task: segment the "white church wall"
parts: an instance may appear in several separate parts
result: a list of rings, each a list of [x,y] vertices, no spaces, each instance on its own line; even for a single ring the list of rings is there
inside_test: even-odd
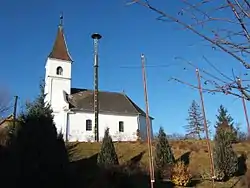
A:
[[[54,112],[60,112],[64,107],[68,108],[68,103],[64,100],[64,96],[63,91],[64,91],[69,94],[70,94],[71,86],[71,62],[60,60],[52,59],[48,58],[45,68],[46,69],[45,82],[45,92],[46,96],[45,98],[45,102],[50,104]],[[58,66],[62,68],[62,74],[60,75],[57,74],[57,70]]]
[[[64,99],[63,88],[65,88],[65,80],[54,78],[53,77],[52,83],[51,81],[53,89],[52,90],[49,94],[52,96],[50,96],[51,100],[51,108],[52,108],[54,112],[63,111],[61,110],[65,107],[68,108],[68,104],[66,100]]]
[[[140,135],[142,140],[146,140],[147,138],[147,130],[146,121],[146,117],[141,115],[139,115],[139,123]],[[153,138],[153,131],[152,126],[153,128],[152,123],[152,119],[150,119],[151,131],[151,135]]]
[[[71,62],[57,59],[52,59],[48,58],[46,65],[46,76],[45,74],[46,78],[48,76],[56,76],[58,77],[71,79],[71,68],[72,64]],[[61,75],[57,75],[56,73],[57,67],[61,66],[63,70],[63,74]]]
[[[99,114],[99,140],[103,140],[104,132],[107,127],[109,128],[109,132],[114,142],[115,141],[134,141],[137,139],[136,132],[138,128],[137,116],[125,116],[113,115]],[[68,137],[70,142],[78,141],[83,142],[87,142],[94,141],[94,114],[90,113],[77,112],[73,114],[69,114],[68,129]],[[89,120],[88,119],[92,120],[92,130],[87,132],[86,127],[86,120]],[[119,121],[123,121],[124,123],[124,132],[119,132]]]
[[[58,133],[62,132],[63,134],[65,131],[65,121],[64,114],[62,113],[53,113],[54,118],[54,122]]]

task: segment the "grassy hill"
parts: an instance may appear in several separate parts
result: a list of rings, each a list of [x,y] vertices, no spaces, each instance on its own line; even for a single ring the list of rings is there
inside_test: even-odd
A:
[[[195,175],[200,174],[209,173],[209,155],[207,150],[206,141],[202,140],[203,141],[195,141],[191,140],[189,141],[170,141],[176,160],[177,159],[184,155],[189,155],[189,159],[190,161],[189,165],[191,172]],[[128,161],[132,158],[139,155],[141,153],[145,152],[140,160],[140,164],[143,168],[147,169],[148,165],[148,160],[147,143],[140,143],[136,142],[132,143],[131,142],[127,143],[115,143],[116,151],[119,159],[120,165]],[[70,151],[69,150],[71,161],[77,161],[86,158],[88,158],[96,154],[100,149],[100,143],[80,143],[76,144],[71,144]],[[220,188],[224,187],[247,187],[243,183],[243,177],[237,177],[232,179],[225,183],[217,183],[216,187]],[[234,149],[239,155],[243,153],[247,154],[247,157],[250,153],[250,143],[244,142],[245,143],[240,143],[233,145]],[[205,181],[196,185],[196,187],[211,187],[211,182]],[[247,160],[247,166],[250,167],[250,160]]]

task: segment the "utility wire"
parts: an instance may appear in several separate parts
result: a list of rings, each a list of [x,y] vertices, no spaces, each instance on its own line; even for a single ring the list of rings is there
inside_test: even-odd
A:
[[[141,69],[141,66],[106,66],[104,67],[100,66],[100,68],[109,68],[114,69],[112,68],[121,69]],[[162,68],[166,67],[165,68],[175,65],[178,65],[175,63],[170,63],[172,64],[167,64],[151,65],[145,65],[145,68]]]

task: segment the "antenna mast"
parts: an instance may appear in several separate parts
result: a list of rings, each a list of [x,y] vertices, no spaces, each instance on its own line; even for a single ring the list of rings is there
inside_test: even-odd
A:
[[[98,87],[98,41],[103,37],[100,34],[96,33],[95,33],[91,36],[94,41],[94,107],[95,125],[95,141],[98,142],[99,142],[99,104]]]

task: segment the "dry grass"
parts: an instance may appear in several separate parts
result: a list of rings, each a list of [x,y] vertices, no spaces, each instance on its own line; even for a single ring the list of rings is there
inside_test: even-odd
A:
[[[185,153],[190,152],[190,161],[189,165],[190,171],[194,174],[199,174],[205,172],[209,172],[209,155],[207,150],[206,141],[202,140],[200,141],[189,140],[185,141],[170,141],[170,144],[174,153],[176,159],[180,157]],[[141,166],[147,169],[148,164],[148,160],[147,143],[133,142],[126,143],[122,142],[123,143],[115,143],[115,146],[119,161],[122,164],[130,160],[130,159],[144,151],[147,152],[143,156],[140,162]],[[100,147],[100,143],[80,143],[74,146],[71,152],[71,156],[72,156],[71,160],[75,161],[80,159],[89,157],[95,154],[99,151]],[[248,181],[244,179],[250,180],[250,172],[244,178],[237,183],[237,185],[233,186],[238,180],[240,178],[233,178],[225,183],[217,183],[215,188],[226,187],[247,187],[245,182]],[[250,143],[246,142],[244,143],[240,143],[233,145],[234,149],[239,155],[243,153],[247,154],[247,157],[250,153]],[[200,188],[205,187],[211,187],[211,182],[203,182],[196,186],[196,187]],[[247,166],[250,167],[250,160],[247,160]],[[213,145],[213,143],[210,144]]]

